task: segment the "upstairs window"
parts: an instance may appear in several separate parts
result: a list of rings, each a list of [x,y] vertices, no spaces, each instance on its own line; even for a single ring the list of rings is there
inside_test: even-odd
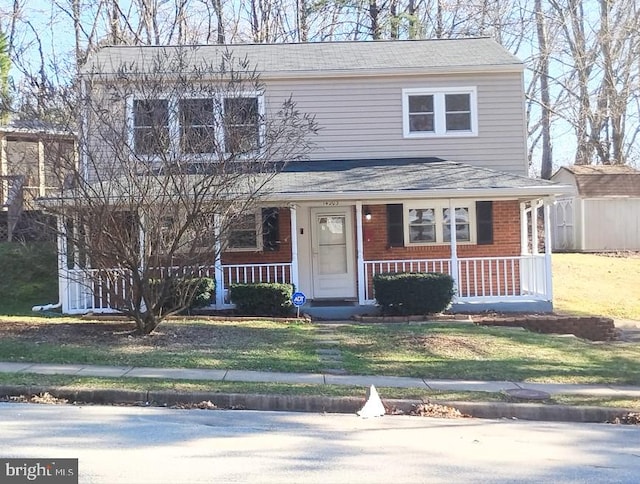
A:
[[[259,105],[257,97],[234,97],[224,99],[225,152],[230,153],[240,154],[255,150],[259,147],[259,129],[260,125],[259,112]]]
[[[403,89],[403,133],[405,138],[458,136],[477,136],[476,87],[465,87],[463,88],[416,89]]]
[[[179,118],[181,134],[180,139],[180,150],[182,153],[191,154],[214,153],[216,144],[216,126],[214,112],[214,103],[213,99],[183,99],[179,101]]]
[[[247,95],[236,97],[226,97],[219,95],[208,98],[178,98],[145,100],[133,99],[129,121],[132,130],[131,143],[136,154],[151,157],[165,153],[192,155],[213,155],[223,156],[223,154],[242,155],[260,149],[264,104],[260,95]]]
[[[133,133],[135,152],[139,154],[150,155],[163,153],[167,151],[169,147],[169,109],[168,100],[164,99],[158,99],[156,100],[134,100],[133,105]]]

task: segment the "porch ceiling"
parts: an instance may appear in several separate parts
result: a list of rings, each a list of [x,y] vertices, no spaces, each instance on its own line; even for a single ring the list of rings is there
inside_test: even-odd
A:
[[[446,161],[438,158],[405,159],[341,160],[302,162],[291,163],[268,184],[267,191],[270,197],[291,200],[322,199],[339,197],[345,199],[436,198],[443,197],[454,198],[463,197],[517,198],[554,196],[572,193],[573,187],[457,162]]]

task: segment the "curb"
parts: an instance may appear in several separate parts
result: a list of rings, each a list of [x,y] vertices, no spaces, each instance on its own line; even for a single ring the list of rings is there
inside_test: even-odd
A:
[[[365,397],[295,396],[288,395],[217,393],[211,392],[139,391],[102,389],[98,390],[84,389],[73,390],[62,387],[3,385],[0,389],[0,397],[33,396],[47,392],[54,397],[80,403],[149,405],[154,406],[172,406],[180,404],[195,404],[205,401],[209,401],[221,409],[310,412],[317,413],[340,413],[355,414],[365,403]],[[461,412],[474,418],[491,419],[505,418],[538,421],[553,421],[587,423],[600,423],[611,422],[631,412],[627,409],[606,407],[550,405],[527,403],[438,401],[434,402],[456,408]],[[415,406],[426,402],[418,400],[382,399],[386,407],[401,414],[408,414]]]

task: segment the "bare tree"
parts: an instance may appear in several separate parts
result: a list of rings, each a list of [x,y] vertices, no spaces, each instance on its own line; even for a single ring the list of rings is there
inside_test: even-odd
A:
[[[553,165],[551,131],[551,100],[549,84],[549,51],[546,21],[546,15],[542,8],[542,0],[535,0],[536,29],[537,35],[537,41],[539,56],[537,64],[537,75],[540,85],[540,94],[541,126],[542,147],[541,150],[541,177],[544,179],[550,179],[552,175]]]
[[[66,168],[67,178],[75,183],[48,203],[47,210],[66,222],[61,235],[68,242],[66,274],[110,298],[111,305],[133,319],[140,334],[149,334],[168,315],[187,307],[194,295],[204,269],[213,265],[217,255],[227,246],[242,243],[243,232],[233,232],[233,227],[244,223],[265,194],[266,186],[287,162],[304,158],[311,147],[311,136],[317,129],[313,117],[298,111],[290,98],[278,106],[264,106],[261,95],[266,88],[247,59],[237,59],[229,52],[218,51],[220,62],[211,62],[198,48],[185,47],[155,50],[134,62],[117,64],[113,70],[97,63],[89,64],[82,75],[83,92],[77,100],[82,118],[80,134],[81,157],[78,165],[70,159]]]

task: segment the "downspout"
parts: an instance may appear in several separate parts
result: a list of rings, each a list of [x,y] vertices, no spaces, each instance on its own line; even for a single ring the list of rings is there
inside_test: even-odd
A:
[[[59,295],[58,302],[44,305],[37,305],[32,307],[32,312],[42,312],[62,308],[62,302],[67,294],[68,287],[66,283],[67,279],[66,275],[63,275],[66,265],[66,232],[63,217],[58,215],[56,222],[58,227],[57,234],[57,247],[58,255],[57,259],[58,265],[58,271]]]

